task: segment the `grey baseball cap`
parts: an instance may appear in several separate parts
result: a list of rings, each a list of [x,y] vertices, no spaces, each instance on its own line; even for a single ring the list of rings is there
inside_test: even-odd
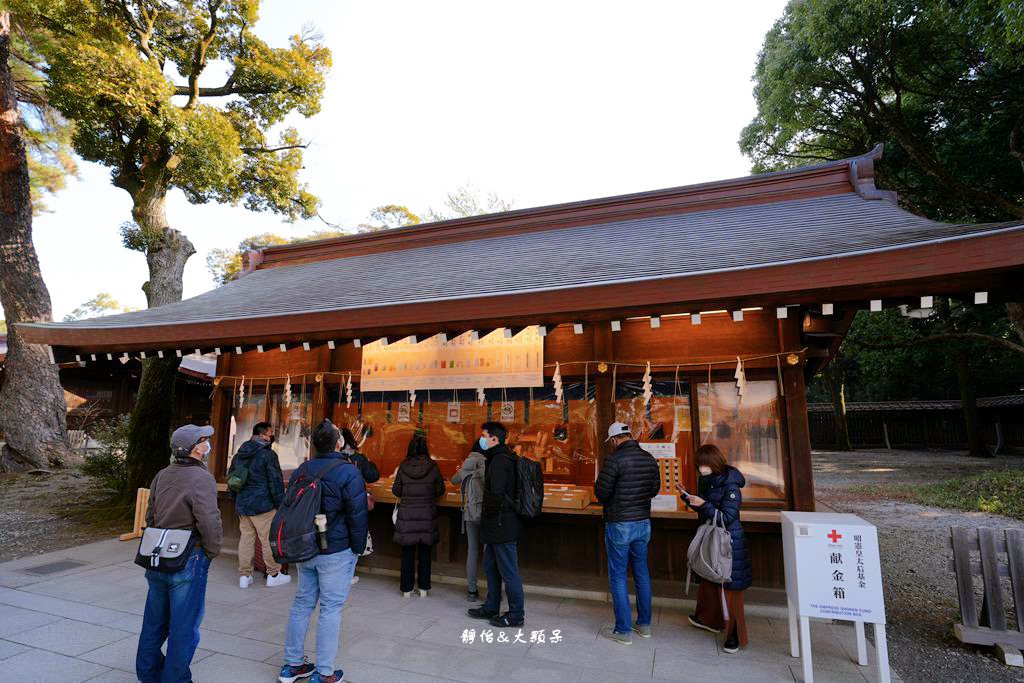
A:
[[[171,436],[171,443],[172,449],[178,449],[190,452],[202,438],[208,438],[214,434],[214,429],[211,425],[201,426],[189,424],[176,429]]]

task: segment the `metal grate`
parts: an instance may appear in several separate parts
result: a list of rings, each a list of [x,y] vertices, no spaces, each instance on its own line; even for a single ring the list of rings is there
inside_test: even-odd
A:
[[[80,567],[86,566],[90,563],[71,560],[64,560],[62,561],[54,562],[23,569],[24,572],[39,575],[49,575]]]

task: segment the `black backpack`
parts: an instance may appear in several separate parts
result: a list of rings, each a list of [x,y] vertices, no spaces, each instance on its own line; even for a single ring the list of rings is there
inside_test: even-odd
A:
[[[530,519],[535,518],[540,514],[544,498],[544,481],[543,472],[540,462],[521,456],[516,458],[516,498],[514,506],[515,511],[522,517]]]
[[[322,471],[319,476],[310,477],[304,469],[297,470],[291,479],[283,500],[272,521],[270,531],[270,546],[275,561],[292,563],[303,562],[313,558],[320,552],[316,537],[315,516],[321,513],[322,487],[320,481],[327,473],[345,461],[337,460]]]

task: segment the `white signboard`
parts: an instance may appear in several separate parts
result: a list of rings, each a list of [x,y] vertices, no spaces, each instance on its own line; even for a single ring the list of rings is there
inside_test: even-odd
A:
[[[642,449],[648,452],[655,458],[676,458],[676,444],[673,442],[643,442],[638,444]]]
[[[809,618],[819,618],[855,621],[859,665],[867,666],[867,648],[863,628],[865,622],[874,624],[878,680],[888,683],[890,678],[885,630],[885,610],[876,527],[853,514],[794,512],[785,511],[781,513],[787,598],[789,606],[791,653],[794,657],[802,656],[804,682],[813,682]],[[797,640],[797,622],[799,622],[799,644]]]
[[[651,509],[658,511],[676,511],[678,496],[671,494],[658,494],[651,499]]]
[[[787,593],[803,616],[881,623],[886,623],[876,528],[855,515],[831,513],[804,513],[782,512]]]

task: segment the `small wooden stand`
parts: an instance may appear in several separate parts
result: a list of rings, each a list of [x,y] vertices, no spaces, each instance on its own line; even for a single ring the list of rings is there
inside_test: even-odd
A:
[[[146,525],[146,519],[150,496],[150,490],[145,488],[138,488],[135,509],[133,531],[119,536],[119,541],[126,541],[140,538]]]

